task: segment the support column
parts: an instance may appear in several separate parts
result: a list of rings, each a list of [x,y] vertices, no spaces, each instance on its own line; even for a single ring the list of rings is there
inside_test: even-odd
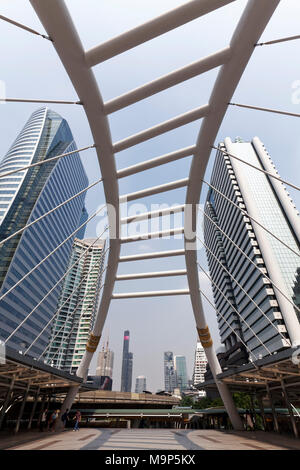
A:
[[[79,385],[73,386],[70,387],[67,394],[65,399],[61,408],[60,416],[62,416],[66,411],[68,409],[70,410],[71,408],[77,393],[78,393],[80,387],[80,383]],[[55,431],[60,431],[63,427],[63,423],[61,419],[59,419],[55,427]]]
[[[273,418],[273,422],[274,430],[275,432],[279,432],[279,428],[278,421],[274,405],[273,401],[272,394],[270,391],[269,385],[267,382],[266,386],[268,397],[270,401],[271,405],[272,412]]]
[[[37,425],[39,426],[40,424],[43,412],[44,412],[46,400],[46,394],[44,394],[42,399],[41,406],[39,413],[38,421]]]
[[[27,428],[29,431],[31,428],[32,422],[35,412],[38,401],[40,389],[40,386],[39,386],[35,395],[35,401],[34,401],[30,417],[29,422]]]
[[[16,425],[14,432],[16,433],[18,432],[20,427],[20,423],[24,410],[25,406],[29,391],[30,387],[30,381],[28,381],[28,382],[24,396],[20,409]]]
[[[14,385],[16,376],[14,375],[13,375],[9,386],[5,400],[2,408],[0,414],[0,430],[2,427],[3,422],[5,415],[5,413],[11,398],[12,392]]]
[[[294,415],[293,409],[290,402],[288,398],[288,395],[285,387],[284,380],[281,380],[281,386],[286,403],[289,413],[291,421],[293,432],[296,438],[300,437],[299,436],[299,435],[296,422]]]
[[[213,347],[213,343],[210,334],[207,326],[203,329],[198,328],[199,337],[202,345],[205,349],[206,356],[208,361],[215,381],[220,395],[230,419],[234,429],[240,431],[245,429],[232,397],[228,387],[225,383],[218,379],[217,380],[217,375],[223,372],[222,371],[217,356]],[[209,334],[209,340],[203,338]],[[207,333],[200,333],[205,331]]]
[[[250,394],[251,410],[251,418],[253,425],[253,430],[255,430],[257,426],[256,423],[256,414],[254,402],[254,398],[252,393]]]

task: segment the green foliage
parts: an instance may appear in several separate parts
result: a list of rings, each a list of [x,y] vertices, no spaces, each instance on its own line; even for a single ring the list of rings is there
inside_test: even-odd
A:
[[[223,405],[221,398],[219,398],[212,400],[206,397],[203,397],[198,401],[193,404],[193,408],[196,409],[204,409],[214,407],[222,407]]]
[[[239,408],[250,409],[252,408],[251,399],[250,395],[247,394],[242,392],[235,392],[237,393],[233,393],[233,398],[235,405]],[[256,402],[254,402],[254,406],[256,406]]]
[[[181,400],[179,406],[184,407],[192,407],[193,405],[193,400],[192,398],[188,396],[184,396]]]

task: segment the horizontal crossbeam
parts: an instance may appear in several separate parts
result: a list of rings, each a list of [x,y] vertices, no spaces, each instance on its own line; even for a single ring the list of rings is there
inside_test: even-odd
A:
[[[184,205],[173,206],[155,211],[143,213],[141,214],[136,214],[136,215],[121,219],[121,224],[128,224],[134,222],[138,222],[138,221],[150,219],[180,212],[184,212],[185,205],[183,204]]]
[[[133,175],[143,171],[151,169],[186,157],[190,156],[194,154],[197,146],[191,146],[186,148],[185,148],[148,160],[131,166],[120,170],[117,173],[117,177],[121,178]]]
[[[104,111],[107,115],[129,106],[135,103],[183,82],[211,70],[224,64],[230,57],[231,52],[230,47],[224,49],[202,59],[177,70],[161,77],[131,91],[109,101],[104,104]]]
[[[117,153],[126,149],[134,146],[138,144],[146,141],[177,128],[202,118],[208,115],[210,108],[208,104],[207,104],[200,107],[190,111],[182,114],[164,122],[145,130],[126,138],[113,144],[113,152]]]
[[[173,236],[175,235],[184,233],[184,227],[180,227],[182,228],[170,229],[164,231],[152,232],[139,235],[136,235],[131,237],[121,238],[121,243],[135,242],[154,238],[161,238],[169,236]]]
[[[188,185],[189,180],[188,178],[184,178],[184,179],[156,186],[125,195],[121,196],[120,197],[120,203],[122,203],[142,198],[165,192],[184,187]]]
[[[145,23],[122,34],[108,41],[93,48],[86,52],[86,62],[91,67],[96,65],[148,41],[167,32],[179,27],[193,20],[234,1],[235,0],[192,0],[168,12]]]
[[[180,290],[172,290],[158,291],[138,292],[126,293],[114,294],[112,295],[112,299],[118,299],[133,298],[154,297],[164,296],[181,295],[189,295],[189,290],[187,289],[184,289]]]
[[[119,281],[125,280],[125,281],[129,280],[142,279],[150,278],[163,277],[182,276],[186,275],[186,268],[181,270],[163,271],[157,272],[141,273],[120,275],[116,276],[116,280]]]
[[[170,250],[159,252],[147,253],[134,255],[124,256],[120,257],[119,261],[122,262],[140,261],[141,260],[152,259],[168,257],[179,256],[183,256],[185,255],[185,251],[184,249],[181,249],[177,250]]]

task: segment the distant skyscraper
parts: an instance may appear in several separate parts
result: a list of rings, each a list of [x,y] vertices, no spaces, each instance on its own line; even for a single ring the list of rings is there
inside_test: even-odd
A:
[[[299,269],[299,257],[293,253],[224,198],[218,191],[223,194],[279,238],[299,254],[299,215],[282,183],[232,158],[224,152],[219,151],[216,157],[210,184],[216,189],[209,189],[204,212],[213,220],[204,217],[204,239],[208,247],[207,254],[211,277],[220,290],[212,286],[216,308],[221,313],[217,315],[222,343],[234,362],[237,355],[237,348],[242,348],[238,335],[247,345],[250,350],[256,357],[265,356],[268,352],[257,339],[258,337],[272,353],[290,345],[290,332],[300,327],[294,308],[290,302],[274,288],[264,275],[266,273],[290,300],[296,297],[297,273]],[[273,163],[260,140],[255,137],[251,143],[237,140],[234,144],[228,137],[220,148],[260,168],[278,176]],[[271,321],[274,327],[269,322],[232,278],[225,271],[216,259],[220,261]],[[223,231],[258,266],[258,270],[221,231]],[[239,316],[219,292],[224,293],[239,314]],[[287,324],[294,325],[288,332]],[[242,320],[246,320],[251,329]],[[286,338],[282,338],[279,332]],[[226,318],[227,324],[222,317]]]
[[[107,340],[105,347],[103,346],[98,356],[98,362],[96,370],[96,375],[99,376],[108,377],[112,379],[113,371],[114,353],[113,351],[109,349],[109,343]]]
[[[22,167],[43,161],[60,154],[76,150],[76,144],[66,120],[56,113],[46,108],[42,108],[33,113],[0,164],[0,174],[20,169],[18,172],[0,179],[0,240],[4,239],[33,221],[85,188],[89,183],[78,153],[76,154],[25,170]],[[67,265],[74,237],[72,237],[64,244],[0,302],[0,339],[5,340],[32,311],[36,307],[35,311],[7,343],[11,347],[24,352],[38,335],[39,338],[27,354],[37,357],[41,355],[49,343],[51,325],[46,326],[56,311],[61,285],[51,290],[64,273]],[[46,257],[72,233],[78,226],[84,203],[85,192],[9,241],[0,247],[0,295],[2,295]],[[42,300],[50,291],[49,296]]]
[[[144,376],[138,376],[136,379],[135,393],[143,393],[146,389],[146,377]]]
[[[205,353],[203,348],[200,342],[197,342],[197,344],[195,354],[195,358],[193,376],[192,384],[195,386],[205,381],[205,379],[204,375],[206,371],[207,361]]]
[[[63,287],[59,300],[58,307],[58,314],[53,325],[49,351],[47,355],[47,362],[58,368],[74,373],[77,369],[83,356],[89,335],[93,328],[99,301],[99,293],[101,282],[104,259],[103,253],[105,244],[105,240],[97,240],[92,238],[81,240],[76,238],[74,241],[72,252],[69,262],[68,269],[71,268],[64,280]]]
[[[164,353],[164,373],[165,391],[171,393],[173,393],[174,390],[177,386],[177,381],[175,369],[174,364],[173,352],[169,351],[165,352]]]
[[[179,355],[175,355],[174,360],[174,364],[176,373],[177,381],[178,386],[181,392],[187,389],[188,387],[188,380],[187,373],[186,360],[185,356]]]
[[[127,329],[124,333],[123,352],[122,366],[121,383],[121,392],[131,392],[132,384],[132,372],[133,358],[133,354],[129,352],[129,347],[130,333]]]

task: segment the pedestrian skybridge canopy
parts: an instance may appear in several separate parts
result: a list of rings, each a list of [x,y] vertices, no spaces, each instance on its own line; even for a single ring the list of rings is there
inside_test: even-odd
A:
[[[79,106],[84,109],[93,139],[91,145],[80,150],[95,147],[102,178],[88,186],[86,191],[100,182],[103,186],[107,207],[114,210],[108,210],[109,247],[100,304],[93,331],[87,343],[85,353],[77,373],[80,378],[48,369],[31,372],[28,380],[36,380],[36,386],[61,386],[72,385],[61,412],[72,404],[82,380],[85,381],[90,363],[99,343],[111,301],[122,302],[126,299],[181,295],[190,296],[197,330],[220,394],[235,429],[242,429],[242,424],[228,389],[229,375],[223,374],[215,351],[203,308],[201,297],[203,293],[199,280],[199,264],[197,258],[197,224],[198,206],[207,165],[220,128],[229,105],[243,106],[252,110],[277,113],[294,118],[300,115],[266,108],[249,106],[231,102],[240,80],[252,56],[269,21],[281,0],[249,0],[228,43],[223,48],[180,69],[171,71],[167,74],[105,102],[94,73],[94,67],[112,58],[230,4],[236,0],[191,0],[174,9],[90,49],[85,50],[64,0],[29,0],[41,22],[44,32],[38,32],[24,25],[0,16],[6,21],[46,40],[50,48],[54,48],[70,79],[78,98],[72,101],[44,100],[37,97],[30,102],[59,103]],[[214,69],[218,69],[217,77],[213,85],[211,95],[193,109],[164,121],[153,126],[113,143],[108,116],[154,95]],[[138,219],[160,218],[168,214],[184,212],[184,226],[143,234],[139,237],[122,236],[121,228],[130,224],[133,218],[121,218],[121,206],[124,201],[135,201],[180,188],[185,192],[184,200],[177,207],[140,214]],[[191,142],[190,146],[140,162],[127,168],[117,169],[117,159],[119,153],[196,121],[201,121],[196,142]],[[139,189],[135,178],[137,174],[180,160],[190,156],[189,176]],[[182,275],[187,281],[187,288],[151,291],[115,292],[115,284],[123,281],[154,278],[167,279]],[[154,259],[160,259],[162,266],[166,258],[181,257],[186,261],[184,269],[122,274],[118,274],[119,263],[132,263]],[[181,249],[145,253],[138,249],[136,253],[129,255],[121,253],[128,243],[137,242],[184,234]],[[294,305],[289,309],[290,315],[285,320],[292,346],[300,343],[300,328]],[[132,191],[128,194],[119,194],[119,180],[132,176]],[[292,303],[272,278],[266,277],[283,301]],[[245,371],[253,382],[259,384],[261,376],[255,377],[255,367],[251,365]],[[269,356],[273,354],[260,339],[251,326],[246,324]],[[289,184],[272,171],[262,171],[279,183]],[[276,372],[273,366],[263,365],[264,374],[274,376]],[[295,36],[265,43],[269,45],[299,38]],[[286,372],[284,379],[289,380],[297,369],[289,364],[290,375]],[[29,318],[30,313],[11,334],[10,339]],[[29,102],[29,99],[7,98],[6,101]],[[5,378],[5,372],[12,376],[8,364],[1,373]],[[72,158],[71,152],[54,158]],[[278,334],[285,338],[276,325],[272,324]],[[245,381],[242,370],[237,380]],[[59,205],[61,206],[77,197],[80,193]],[[88,221],[97,215],[103,207],[89,217]],[[1,245],[17,235],[11,234]],[[43,219],[57,208],[38,218]],[[250,216],[251,222],[258,224],[257,220]],[[258,308],[261,314],[270,322],[269,318]],[[236,155],[228,155],[235,160],[240,158]],[[267,233],[278,240],[277,234]],[[18,234],[29,228],[27,224]],[[241,208],[243,215],[250,215]],[[287,249],[292,249],[281,240]],[[240,316],[241,323],[247,321]],[[88,8],[88,1],[82,7]],[[298,186],[290,184],[297,191]],[[236,330],[229,326],[236,335]]]

